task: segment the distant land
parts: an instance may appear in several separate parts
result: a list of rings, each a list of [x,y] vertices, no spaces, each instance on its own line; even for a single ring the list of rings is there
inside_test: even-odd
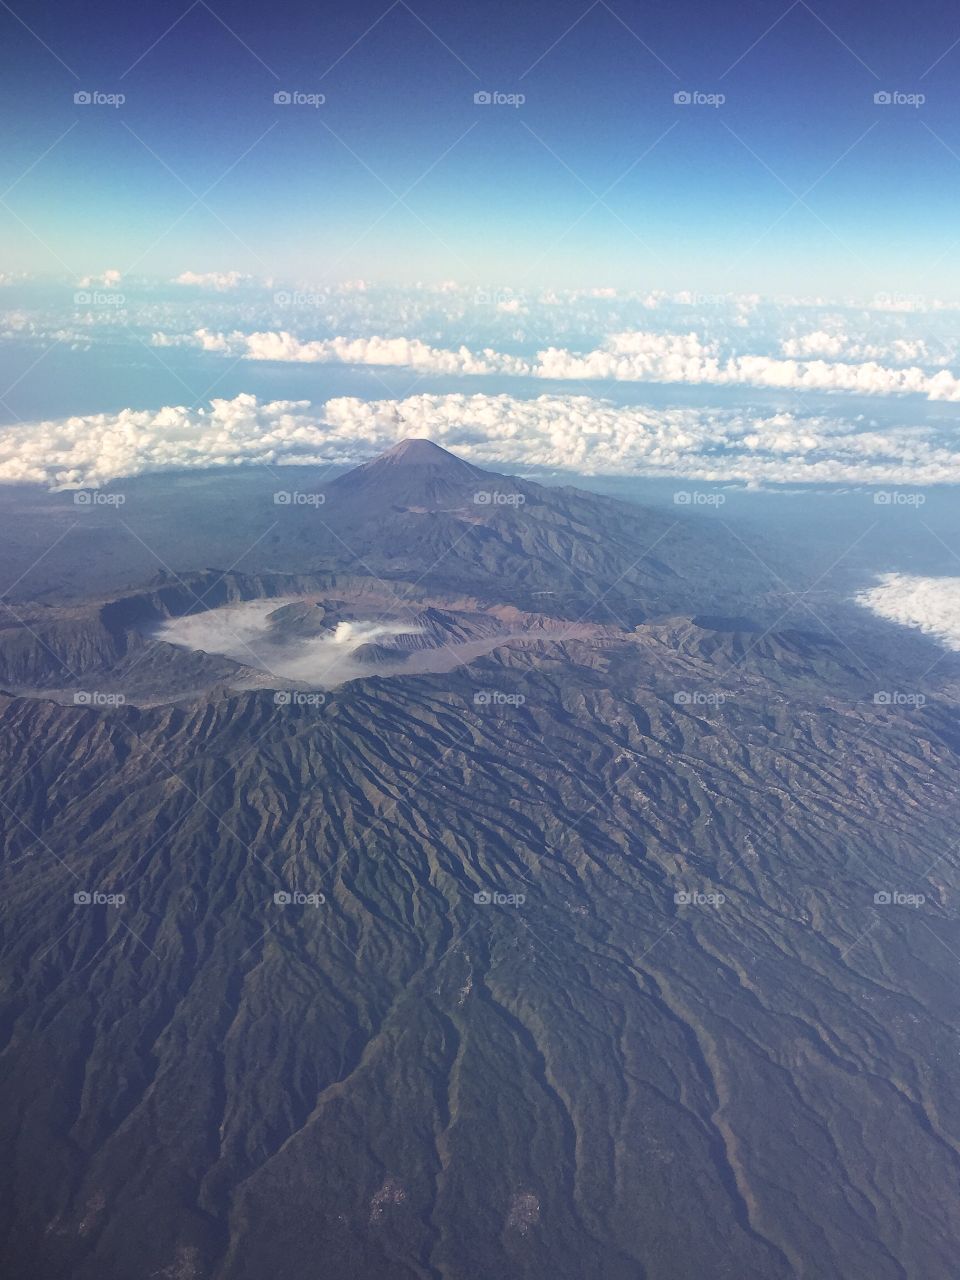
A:
[[[161,1276],[189,1280],[552,1277],[945,1277],[954,1268],[960,1127],[956,1098],[957,662],[952,656],[917,683],[932,643],[850,604],[830,612],[831,626],[784,611],[781,593],[727,525],[482,470],[415,439],[285,505],[260,547],[272,569],[177,562],[125,590],[86,599],[74,590],[9,603],[0,637],[4,948],[1,1067],[6,1095],[2,1203],[4,1271],[25,1280]]]

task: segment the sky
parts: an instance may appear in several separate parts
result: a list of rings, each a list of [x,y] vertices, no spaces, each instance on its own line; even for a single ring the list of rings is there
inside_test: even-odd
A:
[[[960,484],[960,236],[955,223],[960,181],[960,16],[939,5],[778,3],[641,5],[623,0],[454,6],[404,0],[336,7],[302,3],[45,4],[0,3],[0,482],[62,490],[110,485],[143,473],[243,465],[345,464],[365,458],[408,435],[426,435],[482,465],[744,487],[871,485],[894,507],[922,488]]]
[[[944,5],[755,3],[484,3],[458,7],[427,0],[328,5],[188,2],[24,5],[0,5],[1,273],[81,278],[115,269],[125,278],[235,272],[281,280],[465,281],[480,286],[655,289],[778,294],[960,293],[954,215],[960,190],[960,16]]]
[[[926,518],[960,482],[960,14],[946,5],[749,0],[731,7],[697,0],[487,0],[460,6],[433,0],[376,0],[336,6],[302,0],[160,0],[151,4],[0,1],[0,503],[24,485],[85,509],[136,514],[122,504],[134,477],[251,468],[351,466],[409,436],[426,436],[484,468],[551,478],[659,486],[679,510],[719,511],[727,500],[847,497],[858,540],[885,533],[868,608],[955,642],[957,601],[910,551],[933,541],[955,567],[960,533],[930,534]]]

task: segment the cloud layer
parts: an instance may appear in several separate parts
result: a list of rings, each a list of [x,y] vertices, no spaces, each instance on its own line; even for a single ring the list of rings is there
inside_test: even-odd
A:
[[[252,277],[235,271],[225,272],[205,272],[199,273],[186,270],[171,281],[172,284],[223,291],[235,288],[241,284],[252,282]]]
[[[153,334],[154,346],[189,346],[251,360],[305,363],[332,363],[403,367],[426,374],[467,376],[496,374],[553,381],[600,381],[758,387],[817,392],[838,391],[869,395],[919,395],[934,401],[960,401],[960,380],[945,367],[933,372],[919,364],[903,364],[906,359],[921,359],[937,364],[921,339],[874,346],[820,330],[781,342],[785,355],[726,354],[721,342],[692,333],[671,333],[637,330],[611,333],[601,346],[580,354],[565,347],[548,347],[527,358],[488,348],[475,352],[462,345],[456,349],[437,348],[417,339],[398,337],[334,338],[303,340],[286,330],[224,333],[201,328],[188,335]],[[868,359],[823,359],[818,354],[872,357]],[[874,356],[884,356],[895,363],[883,364]]]
[[[350,662],[350,656],[359,646],[387,637],[415,633],[420,629],[413,626],[374,621],[340,621],[333,632],[307,637],[289,637],[280,645],[269,618],[281,605],[290,601],[275,599],[242,603],[166,620],[153,630],[155,638],[192,650],[219,654],[283,681],[293,680],[321,688],[332,688],[345,680],[365,673],[366,669]]]
[[[889,572],[881,577],[878,584],[856,596],[857,602],[883,618],[918,629],[935,637],[951,650],[960,651],[960,578],[948,577],[926,577]]]
[[[606,287],[558,291],[469,286],[448,281],[436,285],[384,286],[357,281],[324,285],[256,280],[235,271],[186,270],[172,280],[150,281],[109,271],[58,287],[5,279],[7,308],[0,310],[0,341],[32,348],[23,354],[24,369],[36,359],[35,347],[68,344],[81,351],[99,347],[111,358],[145,343],[172,349],[166,360],[176,360],[176,349],[249,361],[403,367],[421,378],[492,376],[543,380],[772,388],[814,392],[831,391],[887,396],[915,395],[935,400],[960,400],[960,306],[913,295],[881,294],[869,301],[760,297],[752,295],[621,291]]]
[[[353,463],[369,457],[408,436],[426,436],[482,466],[511,471],[540,467],[582,474],[662,475],[713,483],[766,484],[869,484],[904,487],[960,482],[960,444],[950,423],[928,423],[912,427],[882,427],[856,419],[779,412],[763,415],[731,409],[624,407],[590,396],[553,394],[524,399],[507,395],[419,394],[400,400],[331,399],[324,404],[281,400],[260,403],[252,394],[211,401],[209,408],[194,410],[179,406],[59,419],[0,428],[0,482],[43,484],[57,488],[103,485],[118,478],[152,472],[250,464]]]

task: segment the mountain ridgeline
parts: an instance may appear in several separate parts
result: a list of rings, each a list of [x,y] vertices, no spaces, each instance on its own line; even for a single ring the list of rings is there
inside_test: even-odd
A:
[[[480,469],[416,439],[269,513],[251,563],[209,570],[205,553],[110,598],[20,603],[0,632],[2,932],[0,1263],[16,1280],[489,1280],[720,1280],[949,1280],[957,1269],[960,1107],[955,1086],[958,709],[947,663],[901,699],[883,645],[788,618],[775,587],[724,522],[679,510],[675,515]]]

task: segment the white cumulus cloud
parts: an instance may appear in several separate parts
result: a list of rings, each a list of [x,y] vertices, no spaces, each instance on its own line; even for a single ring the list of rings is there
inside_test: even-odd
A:
[[[202,410],[178,406],[49,420],[0,428],[0,482],[43,484],[59,488],[102,485],[118,478],[151,472],[249,464],[352,463],[369,457],[408,436],[425,436],[482,466],[509,471],[540,467],[586,474],[664,475],[715,483],[770,484],[859,484],[913,486],[960,483],[960,447],[949,421],[882,427],[859,420],[821,414],[757,413],[734,409],[628,407],[590,396],[547,394],[525,399],[511,395],[422,394],[373,402],[345,396],[316,405],[306,401],[259,401],[252,394],[216,400]]]
[[[78,282],[78,288],[88,288],[95,285],[102,285],[111,287],[121,282],[122,274],[118,269],[108,269],[98,275],[88,275],[81,278]]]
[[[171,283],[178,285],[190,286],[219,291],[234,289],[240,284],[250,282],[252,277],[236,271],[222,272],[203,272],[199,273],[188,270],[173,279]]]
[[[758,387],[817,392],[836,391],[870,395],[919,395],[931,400],[960,401],[960,380],[946,367],[933,372],[910,359],[942,364],[946,358],[932,359],[922,341],[899,340],[880,347],[853,343],[823,330],[783,341],[781,348],[787,358],[768,354],[727,354],[719,342],[696,334],[633,330],[611,333],[601,346],[580,354],[565,347],[547,347],[531,359],[486,347],[476,353],[461,344],[456,350],[433,346],[416,337],[342,337],[305,340],[286,330],[220,333],[201,328],[188,335],[153,334],[155,346],[190,346],[260,361],[351,364],[404,367],[427,374],[468,376],[496,374],[553,381],[600,381]],[[848,355],[844,360],[821,358],[825,355]]]
[[[935,637],[949,649],[960,651],[960,577],[929,577],[896,573],[889,573],[881,576],[877,585],[862,592],[856,598],[858,603],[884,618],[922,631]]]

